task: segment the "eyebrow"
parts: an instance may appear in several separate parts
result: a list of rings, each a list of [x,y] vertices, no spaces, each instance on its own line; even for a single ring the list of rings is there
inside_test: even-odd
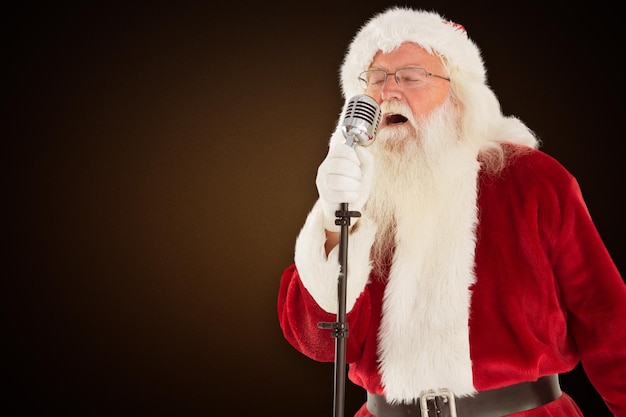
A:
[[[425,69],[427,68],[423,66],[418,64],[409,64],[405,65],[398,67],[395,71],[406,68],[421,68]],[[389,70],[382,67],[372,67],[374,66],[370,67],[369,66],[368,70],[382,70],[387,72]]]

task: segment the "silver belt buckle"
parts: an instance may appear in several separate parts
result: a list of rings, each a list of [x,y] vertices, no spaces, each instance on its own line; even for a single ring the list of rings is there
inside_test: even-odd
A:
[[[438,417],[447,414],[442,414],[441,410],[440,403],[449,409],[449,417],[457,417],[454,394],[447,389],[439,389],[424,391],[420,394],[420,406],[422,414],[422,417],[431,417],[430,411],[434,411],[433,417]],[[434,410],[429,410],[428,404],[431,400],[433,405]],[[441,402],[436,400],[441,397]]]

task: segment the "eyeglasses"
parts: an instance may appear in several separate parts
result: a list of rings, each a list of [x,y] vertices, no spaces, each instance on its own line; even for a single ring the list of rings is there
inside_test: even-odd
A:
[[[370,91],[377,91],[382,89],[386,82],[388,76],[393,76],[400,87],[404,89],[411,89],[420,87],[426,84],[429,77],[435,77],[449,81],[448,77],[434,74],[421,67],[406,67],[399,69],[393,73],[388,73],[384,70],[374,69],[363,71],[358,78],[363,88]]]

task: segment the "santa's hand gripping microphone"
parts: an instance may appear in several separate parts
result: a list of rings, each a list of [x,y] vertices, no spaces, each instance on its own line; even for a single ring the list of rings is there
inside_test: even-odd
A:
[[[368,146],[372,144],[381,118],[380,108],[375,100],[366,94],[360,94],[351,98],[346,105],[346,109],[341,126],[341,131],[346,141],[346,145],[354,148],[357,145]],[[348,211],[348,203],[341,203],[339,211],[335,212],[337,218],[334,223],[338,226],[350,226],[350,217],[359,217],[362,215],[357,211]]]
[[[367,146],[371,145],[381,120],[381,112],[377,102],[370,95],[361,94],[353,97],[347,102],[344,117],[342,122],[341,129],[347,145],[353,147],[357,145]],[[350,224],[350,217],[359,217],[360,213],[356,211],[348,212],[348,203],[340,203],[340,210],[336,212],[337,219],[334,224],[341,226]]]

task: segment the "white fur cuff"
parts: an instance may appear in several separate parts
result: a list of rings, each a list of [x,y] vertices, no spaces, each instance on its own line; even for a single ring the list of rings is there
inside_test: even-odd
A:
[[[295,261],[302,283],[322,309],[330,313],[338,313],[338,279],[341,268],[339,260],[339,246],[335,247],[326,257],[324,246],[326,239],[324,227],[324,214],[319,200],[309,213],[296,241],[295,250]],[[359,226],[348,238],[348,260],[346,282],[346,311],[350,311],[367,283],[371,268],[369,257],[371,247],[373,243],[376,230],[374,224],[366,219],[361,218]]]

